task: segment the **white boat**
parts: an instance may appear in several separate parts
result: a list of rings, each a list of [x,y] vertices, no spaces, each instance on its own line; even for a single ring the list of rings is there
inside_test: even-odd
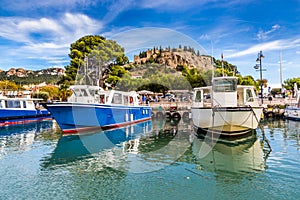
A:
[[[237,136],[248,132],[249,130],[257,128],[263,112],[263,107],[259,105],[253,86],[245,85],[237,85],[237,77],[215,77],[212,81],[212,86],[194,88],[193,102],[191,108],[192,117],[195,128],[199,131],[208,131],[222,135],[229,136]]]
[[[292,103],[289,104],[285,109],[284,114],[285,118],[295,120],[300,120],[300,92],[298,91],[297,90],[296,102]]]

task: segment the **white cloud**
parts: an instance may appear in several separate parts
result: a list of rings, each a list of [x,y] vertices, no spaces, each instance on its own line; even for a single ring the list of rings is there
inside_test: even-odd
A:
[[[252,46],[246,49],[241,51],[235,52],[227,56],[229,58],[241,57],[244,56],[254,54],[261,50],[265,51],[282,50],[287,49],[291,49],[295,48],[300,47],[300,39],[298,38],[294,39],[288,39],[276,40],[268,42],[255,45]]]
[[[273,25],[271,29],[267,31],[260,30],[257,35],[258,40],[264,40],[268,38],[270,34],[279,29],[281,27],[277,24],[275,25]]]
[[[45,56],[50,57],[67,57],[69,50],[70,44],[74,42],[82,36],[97,34],[103,28],[102,22],[94,20],[83,14],[77,14],[67,13],[57,19],[51,18],[43,18],[37,19],[31,18],[9,17],[4,17],[0,18],[0,37],[1,37],[7,40],[15,41],[19,46],[17,49],[11,50],[8,52],[3,52],[2,55],[14,55],[14,57],[33,59],[33,57],[40,59],[42,58],[46,60]],[[56,61],[61,63],[61,58]]]

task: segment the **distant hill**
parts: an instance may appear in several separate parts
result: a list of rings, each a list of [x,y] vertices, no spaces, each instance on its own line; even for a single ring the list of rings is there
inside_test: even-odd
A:
[[[13,81],[17,84],[35,84],[43,82],[50,83],[56,83],[60,78],[60,76],[64,75],[65,71],[64,69],[60,68],[50,68],[38,70],[28,70],[21,68],[12,68],[6,71],[4,70],[0,70],[0,80],[8,80]]]
[[[134,64],[159,63],[157,64],[160,64],[166,66],[166,67],[175,69],[176,67],[181,65],[181,66],[185,65],[189,68],[196,68],[206,70],[210,68],[211,68],[211,56],[202,55],[201,56],[199,51],[196,53],[194,49],[189,47],[184,47],[183,49],[181,48],[174,48],[172,49],[168,48],[161,50],[163,49],[150,49],[139,54],[134,56]]]

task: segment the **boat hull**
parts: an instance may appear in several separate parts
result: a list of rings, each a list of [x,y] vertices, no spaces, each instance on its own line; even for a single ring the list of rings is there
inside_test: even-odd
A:
[[[195,107],[191,109],[193,122],[195,127],[201,131],[209,131],[218,133],[222,135],[235,136],[247,133],[250,130],[257,128],[263,111],[262,107],[227,107],[211,108]]]
[[[64,133],[75,133],[83,131],[95,130],[100,129],[106,129],[119,127],[148,120],[151,119],[151,107],[147,106],[126,106],[94,104],[70,103],[56,103],[52,104],[47,104],[45,105],[52,115]]]
[[[2,108],[4,109],[0,109],[0,121],[18,119],[35,118],[50,116],[50,113],[45,109],[38,110],[34,109],[35,110],[23,109],[16,109]]]
[[[296,107],[288,107],[286,109],[285,107],[285,111],[284,114],[285,118],[293,120],[300,120],[300,108]]]

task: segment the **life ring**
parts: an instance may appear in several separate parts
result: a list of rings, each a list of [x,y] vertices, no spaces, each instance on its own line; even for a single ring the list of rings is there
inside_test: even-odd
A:
[[[163,113],[161,112],[157,112],[156,115],[157,118],[159,119],[163,118]]]
[[[172,118],[175,119],[181,119],[181,115],[177,112],[176,112],[172,114]]]
[[[165,118],[166,118],[170,119],[172,116],[170,112],[168,112],[165,114]]]
[[[182,114],[182,118],[185,120],[189,120],[189,112],[185,112]]]

